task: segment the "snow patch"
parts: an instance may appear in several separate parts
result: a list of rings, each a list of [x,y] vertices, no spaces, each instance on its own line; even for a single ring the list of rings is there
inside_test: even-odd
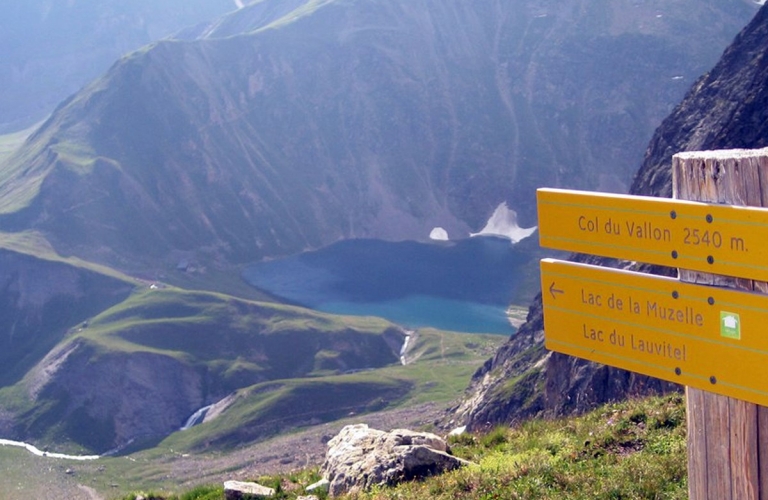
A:
[[[449,237],[447,232],[444,228],[440,227],[435,227],[430,233],[429,238],[432,240],[444,241],[448,241]]]
[[[516,243],[532,235],[537,230],[537,225],[530,228],[521,228],[517,222],[517,213],[513,210],[508,208],[506,202],[502,202],[495,210],[485,226],[480,232],[470,234],[471,237],[480,236],[493,236],[502,237],[510,239],[512,243]]]

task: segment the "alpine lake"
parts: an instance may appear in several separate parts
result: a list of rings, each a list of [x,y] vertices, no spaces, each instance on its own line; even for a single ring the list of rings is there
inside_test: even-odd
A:
[[[265,291],[290,303],[333,314],[383,317],[406,328],[432,327],[444,330],[471,333],[513,334],[515,330],[505,312],[519,289],[524,266],[532,264],[532,252],[517,248],[507,239],[483,236],[454,241],[424,243],[412,242],[389,242],[378,240],[346,240],[316,251],[250,265],[244,270],[243,277],[252,286]]]

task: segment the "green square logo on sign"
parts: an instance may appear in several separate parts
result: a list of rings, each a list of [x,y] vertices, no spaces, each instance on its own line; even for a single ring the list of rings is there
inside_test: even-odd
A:
[[[720,328],[721,336],[723,337],[740,340],[741,339],[739,314],[724,311],[720,311]]]

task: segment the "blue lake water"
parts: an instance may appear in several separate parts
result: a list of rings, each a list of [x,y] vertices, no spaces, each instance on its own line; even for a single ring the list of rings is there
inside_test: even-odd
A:
[[[432,327],[460,332],[510,334],[515,331],[506,318],[505,311],[515,293],[521,270],[531,259],[527,253],[516,249],[508,240],[481,237],[452,242],[421,243],[413,242],[386,242],[378,240],[347,240],[316,251],[277,260],[252,264],[243,273],[245,280],[253,286],[294,303],[320,311],[338,314],[380,316],[407,327]]]

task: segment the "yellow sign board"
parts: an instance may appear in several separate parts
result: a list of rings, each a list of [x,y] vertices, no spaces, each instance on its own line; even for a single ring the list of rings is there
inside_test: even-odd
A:
[[[541,263],[541,278],[544,313],[545,344],[548,349],[759,404],[768,407],[768,381],[765,377],[765,369],[768,364],[768,296],[752,293],[685,283],[674,279],[544,258]]]
[[[538,189],[537,194],[540,243],[543,247],[598,255],[724,275],[768,281],[768,209],[700,203],[680,200],[551,189]]]

